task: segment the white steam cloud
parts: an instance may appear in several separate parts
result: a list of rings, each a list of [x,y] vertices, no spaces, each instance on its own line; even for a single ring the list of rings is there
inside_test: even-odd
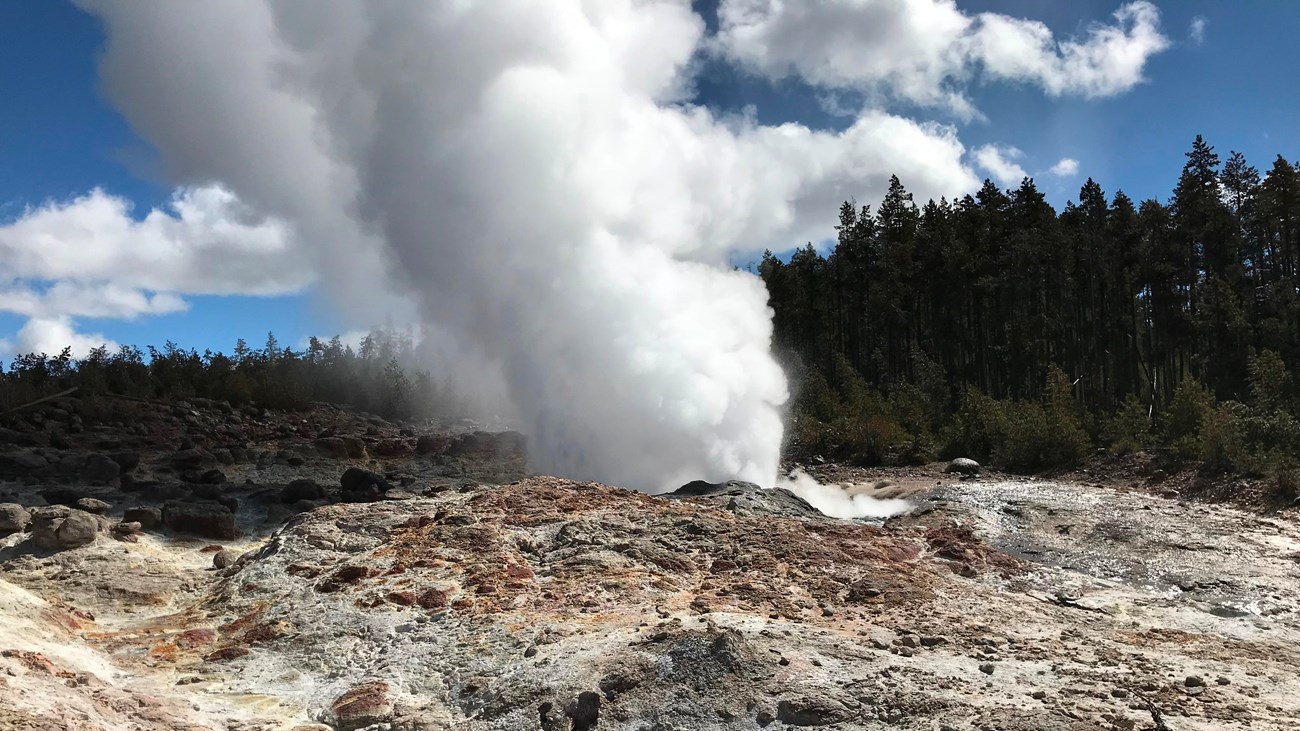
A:
[[[911,503],[901,498],[877,498],[860,491],[858,486],[850,484],[827,484],[819,482],[801,469],[796,469],[778,482],[778,486],[791,490],[827,516],[839,518],[886,518],[909,511],[913,507]]]
[[[395,280],[422,316],[504,371],[509,397],[526,421],[537,469],[658,491],[696,478],[775,482],[787,384],[770,351],[771,324],[764,287],[755,276],[722,268],[726,251],[741,242],[755,247],[822,229],[827,202],[882,183],[889,170],[903,168],[921,193],[969,189],[975,183],[951,129],[918,124],[882,113],[866,115],[843,133],[816,132],[800,126],[763,127],[746,120],[719,121],[702,108],[679,104],[690,83],[684,71],[703,35],[703,22],[684,2],[546,2],[374,3],[227,2],[180,5],[87,1],[84,5],[105,19],[110,39],[101,65],[107,90],[135,128],[157,146],[173,175],[184,181],[220,181],[250,206],[290,223],[312,246],[328,283],[343,302],[370,302]]]
[[[816,131],[801,125],[763,126],[748,117],[720,118],[691,102],[693,61],[705,44],[705,25],[686,0],[359,2],[248,0],[180,4],[78,0],[104,21],[108,37],[101,65],[105,89],[136,131],[156,146],[172,179],[189,186],[219,185],[257,214],[290,227],[311,272],[362,322],[392,317],[450,337],[461,356],[501,375],[508,399],[526,422],[535,468],[658,492],[695,479],[776,483],[786,381],[770,353],[771,317],[761,280],[725,267],[728,251],[824,239],[839,200],[880,196],[893,172],[921,199],[970,191],[979,185],[953,128],[867,110],[842,132]],[[1051,67],[1072,70],[1080,53],[1087,82],[1042,83],[1052,92],[1120,88],[1103,62],[1113,48],[1132,78],[1146,56],[1126,43],[1154,21],[1139,12],[1121,17],[1123,31],[1097,31],[1080,47],[1036,44]],[[1001,77],[1020,78],[984,53],[981,60]]]

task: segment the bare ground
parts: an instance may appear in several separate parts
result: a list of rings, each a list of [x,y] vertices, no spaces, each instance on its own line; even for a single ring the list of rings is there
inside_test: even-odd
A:
[[[881,524],[803,517],[786,502],[745,494],[674,500],[538,476],[513,483],[500,463],[442,463],[407,454],[362,463],[410,477],[398,500],[324,505],[300,514],[256,497],[263,486],[302,475],[335,479],[349,460],[311,459],[295,467],[276,461],[227,468],[244,536],[219,543],[242,558],[226,569],[213,569],[212,541],[154,532],[125,543],[103,536],[89,546],[48,554],[34,553],[21,533],[5,538],[0,553],[0,729],[546,729],[968,729],[1300,729],[1300,523],[1293,513],[1266,513],[1155,496],[1145,483],[1103,485],[1007,478],[955,482],[931,467],[871,472],[824,466],[820,476],[876,484],[877,493],[910,498],[915,510]]]

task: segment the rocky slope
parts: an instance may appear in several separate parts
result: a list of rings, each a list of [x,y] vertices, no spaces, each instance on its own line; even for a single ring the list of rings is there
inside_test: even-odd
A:
[[[1291,515],[1264,516],[1174,501],[1124,489],[1026,481],[952,481],[934,469],[918,471],[906,483],[915,510],[884,524],[826,519],[793,495],[735,483],[658,498],[605,486],[525,476],[519,436],[454,431],[420,433],[329,408],[296,415],[240,411],[217,404],[90,406],[71,400],[11,423],[0,465],[7,477],[0,562],[0,729],[473,729],[861,729],[1284,729],[1300,716],[1299,525]]]

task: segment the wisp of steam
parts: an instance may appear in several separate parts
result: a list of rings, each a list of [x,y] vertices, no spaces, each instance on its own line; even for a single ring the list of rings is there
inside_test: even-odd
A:
[[[79,0],[104,21],[109,37],[100,66],[106,91],[138,133],[157,148],[168,176],[182,185],[222,185],[252,211],[287,222],[310,251],[328,289],[344,310],[408,300],[418,319],[455,340],[458,351],[500,374],[506,396],[526,425],[534,468],[545,473],[603,481],[658,493],[695,479],[776,483],[787,382],[770,349],[773,324],[761,280],[727,265],[729,251],[794,240],[799,211],[836,205],[845,181],[862,182],[882,144],[960,145],[940,131],[919,132],[901,119],[896,142],[865,138],[865,132],[819,133],[800,126],[765,127],[748,118],[722,119],[690,103],[692,63],[702,45],[705,25],[686,0],[571,2],[552,0],[345,3],[249,0],[178,4]],[[872,124],[895,124],[883,113]]]

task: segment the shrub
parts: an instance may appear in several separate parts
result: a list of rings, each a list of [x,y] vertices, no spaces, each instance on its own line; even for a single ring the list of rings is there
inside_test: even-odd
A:
[[[1273,487],[1274,496],[1282,502],[1290,504],[1300,500],[1300,468],[1294,458],[1289,458],[1274,466]]]
[[[1254,471],[1257,467],[1248,447],[1246,421],[1248,410],[1245,405],[1234,401],[1228,401],[1206,412],[1199,430],[1200,455],[1204,469],[1220,471]]]
[[[1150,447],[1154,441],[1148,407],[1140,401],[1136,395],[1129,395],[1116,413],[1107,423],[1105,429],[1105,436],[1112,452],[1122,455],[1144,450]]]
[[[1188,377],[1180,383],[1164,416],[1164,428],[1166,440],[1176,455],[1185,460],[1201,459],[1204,450],[1201,441],[1202,422],[1214,407],[1214,399],[1211,393],[1195,379]]]
[[[965,393],[961,406],[943,433],[943,455],[949,458],[967,456],[1011,470],[1034,471],[1075,466],[1087,452],[1091,443],[1071,394],[1071,385],[1061,370],[1053,368],[1049,373],[1041,402],[1012,400],[998,401],[970,387]]]

